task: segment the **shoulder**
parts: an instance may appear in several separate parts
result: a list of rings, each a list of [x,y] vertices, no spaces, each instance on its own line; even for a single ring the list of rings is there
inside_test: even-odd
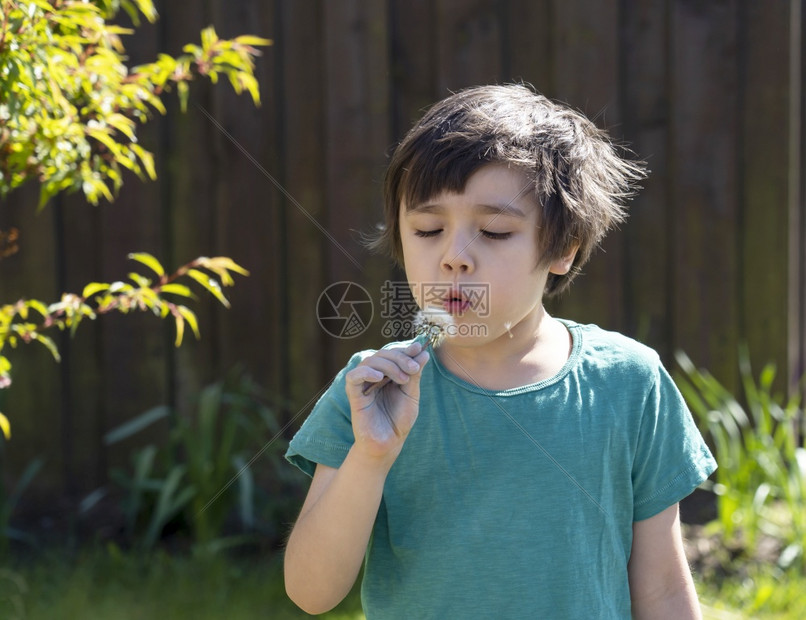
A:
[[[594,324],[582,324],[565,322],[574,337],[584,370],[605,373],[610,376],[617,375],[650,381],[654,381],[662,365],[658,353],[650,347],[618,332],[603,329]]]

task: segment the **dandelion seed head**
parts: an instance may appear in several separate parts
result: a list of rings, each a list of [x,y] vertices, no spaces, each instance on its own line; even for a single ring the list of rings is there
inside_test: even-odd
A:
[[[413,326],[415,338],[423,336],[430,345],[435,349],[439,345],[447,334],[448,328],[454,325],[453,316],[443,309],[426,307],[425,309],[418,312],[414,319]]]

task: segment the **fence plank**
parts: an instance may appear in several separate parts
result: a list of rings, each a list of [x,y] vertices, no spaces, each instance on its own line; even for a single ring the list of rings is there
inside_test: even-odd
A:
[[[502,79],[507,82],[518,82],[522,81],[532,84],[537,91],[545,94],[554,90],[552,70],[553,62],[552,55],[551,0],[510,0],[504,4],[502,20]]]
[[[618,6],[615,0],[592,4],[578,0],[569,2],[557,2],[553,4],[554,47],[552,51],[554,97],[580,110],[599,126],[610,131],[616,139],[620,138],[618,127],[620,119],[618,48]],[[573,285],[569,293],[550,305],[555,312],[581,322],[593,322],[609,329],[624,329],[623,235],[622,231],[614,231],[603,241],[602,250],[595,253]]]
[[[280,378],[287,364],[284,359],[288,346],[281,323],[284,292],[277,286],[284,254],[285,236],[278,201],[279,195],[265,174],[276,175],[280,156],[276,151],[278,97],[275,91],[275,50],[269,46],[257,62],[256,73],[261,89],[261,107],[255,107],[248,94],[236,95],[229,84],[220,84],[214,89],[212,114],[222,130],[216,129],[210,147],[214,149],[217,166],[216,206],[214,216],[216,254],[229,256],[251,272],[247,279],[237,276],[235,288],[224,291],[233,304],[227,312],[219,314],[217,374],[225,373],[236,363],[273,392],[279,391],[284,382]],[[212,18],[221,36],[226,38],[246,33],[273,38],[274,2],[253,3],[242,0],[238,2],[213,2]]]
[[[622,104],[623,131],[625,138],[638,157],[646,161],[651,172],[640,193],[630,205],[630,216],[624,227],[624,278],[624,331],[657,349],[667,363],[671,362],[672,352],[669,337],[671,330],[669,279],[670,262],[669,211],[668,199],[669,165],[668,143],[670,127],[668,97],[668,38],[665,0],[639,3],[623,2],[620,81]]]
[[[390,157],[395,147],[427,109],[447,93],[439,91],[438,81],[437,52],[439,37],[437,27],[438,4],[430,0],[391,0],[390,5],[390,30],[391,44],[390,71],[392,80],[390,110],[391,141],[387,148],[387,153]],[[397,325],[405,325],[394,321],[405,321],[408,317],[397,316],[400,310],[399,301],[395,295],[378,303],[379,313],[384,315],[378,318],[383,333],[397,333],[391,338],[407,338],[408,334],[406,328],[392,329]],[[399,291],[405,286],[406,278],[404,270],[396,265],[391,272],[391,290]]]
[[[290,415],[296,415],[332,376],[323,353],[326,335],[317,322],[317,300],[324,289],[328,240],[308,216],[321,225],[326,220],[324,187],[325,181],[325,155],[323,147],[326,112],[324,96],[324,82],[323,7],[317,3],[282,3],[277,43],[282,80],[276,96],[282,101],[282,131],[279,145],[284,185],[291,197],[280,203],[285,211],[286,258],[282,290],[286,293],[288,340],[288,387],[285,393],[291,407]]]
[[[673,230],[674,268],[672,288],[675,345],[688,352],[697,364],[704,365],[731,389],[737,384],[734,357],[738,342],[737,239],[738,169],[736,155],[739,146],[735,129],[737,125],[736,40],[736,3],[723,1],[704,3],[688,0],[674,2],[672,17],[672,71],[670,91],[673,107],[671,164],[673,176],[671,185],[672,207],[675,214]]]
[[[790,63],[788,38],[781,35],[788,30],[790,14],[788,3],[775,1],[764,6],[743,0],[741,18],[742,38],[739,43],[741,114],[741,227],[741,262],[739,267],[741,338],[747,342],[754,365],[758,371],[763,364],[772,361],[780,368],[786,368],[787,317],[788,257],[788,181],[789,81]],[[787,384],[783,374],[780,378],[781,388]]]
[[[168,358],[173,336],[173,325],[168,321],[163,322],[149,312],[106,316],[99,321],[97,348],[100,378],[101,420],[83,430],[81,434],[90,434],[94,425],[98,437],[151,408],[168,401]],[[100,208],[98,256],[101,281],[127,280],[129,272],[137,272],[155,281],[157,276],[146,267],[128,259],[128,253],[147,252],[158,258],[168,271],[173,268],[165,251],[164,208],[161,197],[161,184],[166,176],[161,149],[160,133],[165,121],[156,111],[154,117],[138,130],[139,140],[143,147],[154,153],[160,177],[157,181],[142,181],[131,175],[126,175],[125,183],[115,203]],[[153,426],[126,443],[105,448],[100,456],[99,466],[129,467],[128,447],[142,445],[148,441],[163,442],[167,432],[167,424]],[[127,41],[127,51],[131,63],[153,62],[161,50],[159,38],[161,23],[140,26],[137,36]],[[91,416],[91,383],[75,386],[75,418],[84,415]],[[88,348],[96,344],[88,340],[76,354],[76,364],[92,363],[82,357],[91,355]],[[80,230],[68,233],[76,244],[80,243]],[[88,367],[81,374],[93,374]],[[81,226],[71,219],[70,226]],[[99,478],[106,474],[99,471]]]
[[[430,0],[391,0],[390,5],[390,26],[391,48],[390,69],[392,80],[391,119],[391,129],[395,143],[402,139],[413,123],[421,117],[425,110],[439,98],[437,84],[436,49],[438,40],[436,26],[436,4]]]
[[[436,65],[438,69],[437,86],[438,99],[444,97],[450,92],[466,87],[499,82],[503,79],[502,62],[501,17],[497,3],[490,0],[439,0],[437,13]]]
[[[791,42],[790,61],[792,69],[790,90],[789,131],[790,156],[789,167],[789,270],[788,363],[789,375],[793,381],[806,375],[806,147],[806,99],[804,91],[806,65],[802,62],[806,54],[806,8],[801,0],[792,0],[792,15],[788,33]],[[806,399],[806,388],[801,388],[801,392]]]
[[[165,158],[166,173],[162,182],[167,184],[163,194],[168,202],[169,216],[166,223],[171,259],[175,265],[181,265],[201,255],[210,256],[216,248],[216,197],[220,174],[220,162],[212,145],[218,133],[201,109],[213,110],[213,89],[206,81],[191,85],[187,114],[181,114],[175,97],[168,97],[167,104],[168,133],[165,137],[167,152]],[[198,316],[201,335],[200,342],[189,336],[183,346],[172,354],[172,399],[182,413],[186,411],[201,388],[219,377],[219,323],[225,311],[204,292],[194,306]],[[161,9],[162,31],[167,53],[178,54],[185,43],[198,42],[201,30],[212,22],[209,4],[188,0],[165,2]]]
[[[64,457],[63,474],[66,492],[72,496],[100,485],[105,472],[103,451],[100,439],[103,433],[102,420],[105,409],[102,397],[104,368],[101,362],[101,323],[106,317],[99,317],[96,322],[84,321],[74,337],[65,332],[57,334],[62,356],[59,406],[62,430],[61,434]],[[101,210],[111,206],[92,207],[79,195],[57,197],[53,205],[59,239],[57,247],[58,259],[57,277],[59,290],[80,295],[86,283],[102,280],[101,263],[101,249],[104,243],[101,227]]]
[[[327,259],[326,279],[328,284],[346,280],[361,284],[374,300],[377,315],[377,301],[383,281],[389,277],[389,264],[383,259],[369,259],[367,252],[359,243],[358,232],[370,230],[381,215],[380,182],[386,162],[385,153],[390,141],[387,119],[389,114],[388,37],[388,22],[387,7],[380,3],[349,2],[338,6],[334,3],[326,3],[324,17],[325,28],[327,124],[325,128],[327,227],[338,245],[329,242],[325,247]],[[379,332],[380,322],[375,318],[372,327],[353,339],[333,338],[326,340],[328,367],[333,370],[342,367],[351,353],[360,348],[377,347],[383,342]]]
[[[14,350],[7,344],[3,352],[12,364],[12,383],[10,387],[0,391],[0,409],[10,419],[13,440],[2,447],[5,472],[13,481],[34,458],[44,458],[45,465],[36,478],[36,485],[27,499],[47,512],[53,509],[48,506],[48,499],[59,495],[63,484],[63,460],[59,403],[60,393],[60,370],[49,352],[37,343],[27,345],[21,344]],[[37,213],[38,187],[33,182],[18,189],[2,202],[0,210],[0,230],[19,229],[18,252],[0,261],[0,303],[14,303],[20,299],[38,299],[46,302],[58,300],[60,295],[55,269],[57,260],[54,215],[54,210],[48,207]],[[57,340],[59,334],[48,334]]]

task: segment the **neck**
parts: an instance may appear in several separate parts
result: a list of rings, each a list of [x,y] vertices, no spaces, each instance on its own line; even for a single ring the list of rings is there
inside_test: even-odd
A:
[[[519,323],[510,327],[509,331],[487,342],[468,344],[446,341],[437,350],[438,359],[452,373],[473,384],[489,389],[506,389],[530,384],[549,378],[557,373],[567,360],[570,352],[570,340],[568,332],[563,324],[549,316],[543,307],[539,306]]]

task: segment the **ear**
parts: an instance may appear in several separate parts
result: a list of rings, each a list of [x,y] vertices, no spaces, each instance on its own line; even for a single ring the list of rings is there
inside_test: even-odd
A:
[[[556,275],[564,275],[568,273],[573,265],[579,246],[578,244],[574,244],[565,255],[552,262],[550,265],[549,272]]]

